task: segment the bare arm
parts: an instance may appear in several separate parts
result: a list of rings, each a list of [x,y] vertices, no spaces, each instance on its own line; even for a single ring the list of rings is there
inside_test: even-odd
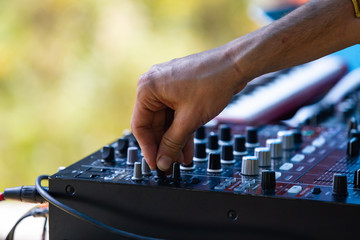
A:
[[[139,78],[137,96],[131,123],[133,132],[138,140],[148,163],[152,169],[158,167],[162,170],[167,170],[174,161],[187,164],[192,161],[193,149],[192,134],[199,127],[220,113],[230,100],[233,94],[238,92],[253,78],[263,74],[303,63],[360,42],[360,19],[355,18],[351,0],[313,0],[278,21],[217,48],[154,66],[146,73]]]

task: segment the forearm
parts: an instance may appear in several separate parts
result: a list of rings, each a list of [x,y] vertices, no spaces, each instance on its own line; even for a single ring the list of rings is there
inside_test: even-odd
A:
[[[257,76],[270,72],[289,67],[313,60],[336,51],[360,42],[360,19],[354,17],[354,11],[351,0],[313,0],[279,20],[250,34],[244,36],[231,42],[227,45],[229,50],[235,61],[235,66],[243,76],[242,80],[248,81]]]

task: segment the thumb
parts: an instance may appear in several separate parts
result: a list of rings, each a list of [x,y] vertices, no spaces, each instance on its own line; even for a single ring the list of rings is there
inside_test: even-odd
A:
[[[192,134],[193,130],[192,124],[189,117],[188,119],[185,114],[178,113],[174,115],[174,119],[171,125],[163,135],[159,147],[157,157],[157,165],[160,170],[165,171],[170,168],[172,163],[176,161],[179,157],[187,141]]]

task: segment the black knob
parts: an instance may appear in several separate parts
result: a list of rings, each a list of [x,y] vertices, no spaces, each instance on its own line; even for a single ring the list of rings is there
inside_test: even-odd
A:
[[[120,155],[120,157],[127,157],[127,150],[129,146],[129,139],[125,138],[119,138],[117,141],[117,145],[116,149],[119,151]]]
[[[236,163],[235,162],[233,152],[233,146],[231,145],[223,145],[221,151],[221,163],[228,164]]]
[[[103,161],[107,164],[111,164],[115,162],[115,149],[113,147],[106,145],[108,146],[104,146],[101,151]]]
[[[180,168],[181,170],[190,171],[195,169],[194,163],[192,161],[191,163],[186,165],[182,164],[181,164]]]
[[[351,138],[348,142],[347,149],[347,155],[350,157],[354,157],[359,155],[359,143],[358,138],[354,137],[355,138]]]
[[[355,129],[351,129],[349,139],[350,137],[350,139],[355,137],[359,139],[360,139],[360,131]]]
[[[209,136],[208,135],[207,149],[211,152],[217,151],[219,150],[218,139],[218,135],[216,133],[212,132],[211,132]]]
[[[353,183],[355,188],[359,188],[360,186],[360,169],[359,169],[355,171],[354,178],[354,183]]]
[[[226,143],[231,141],[231,129],[228,125],[222,124],[219,129],[220,134],[220,138],[221,142],[222,142]]]
[[[176,163],[173,163],[172,170],[172,178],[175,183],[180,181],[181,180],[180,169],[180,164],[178,162],[174,162]]]
[[[202,126],[195,131],[195,137],[194,135],[195,140],[202,141],[206,141],[206,137],[205,126]]]
[[[300,130],[293,130],[293,134],[295,147],[296,149],[300,149],[303,141],[302,136],[302,134]]]
[[[247,127],[246,130],[246,143],[247,147],[254,147],[259,146],[258,137],[258,132],[257,128],[253,127]]]
[[[276,185],[275,171],[266,170],[262,172],[261,179],[261,186],[263,194],[273,194],[275,193]]]
[[[198,142],[194,144],[194,156],[193,160],[196,161],[200,162],[207,161],[206,146],[206,144],[202,142]]]
[[[155,179],[158,181],[163,182],[166,180],[166,173],[157,168],[156,171],[156,175]]]
[[[220,157],[220,153],[210,153],[209,156],[208,166],[207,171],[209,172],[213,172],[215,173],[220,172],[222,171]]]
[[[350,137],[350,135],[352,130],[357,130],[358,123],[356,118],[355,117],[351,117],[348,122],[348,133]]]
[[[338,196],[346,196],[348,195],[347,184],[347,176],[344,174],[334,174],[333,179],[333,195]]]
[[[247,150],[245,144],[245,137],[242,135],[235,135],[234,138],[234,154],[237,155],[245,155],[247,154]]]

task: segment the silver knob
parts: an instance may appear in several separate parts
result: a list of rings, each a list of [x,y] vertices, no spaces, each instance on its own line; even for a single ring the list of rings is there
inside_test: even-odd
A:
[[[270,150],[270,155],[271,159],[277,159],[282,158],[282,141],[279,139],[267,139],[266,144],[267,148],[271,149]]]
[[[130,147],[128,148],[127,159],[127,165],[129,165],[133,166],[136,161],[137,163],[138,157],[138,148],[136,147]]]
[[[145,159],[146,158],[142,158],[142,165],[141,163],[142,170],[142,174],[146,176],[152,175],[151,174],[151,170]]]
[[[244,156],[242,160],[242,165],[241,174],[244,175],[250,176],[254,176],[259,174],[259,169],[258,158],[254,156]]]
[[[139,181],[143,179],[142,173],[141,164],[140,162],[135,162],[133,173],[133,175],[132,180],[137,181]]]
[[[282,146],[283,150],[287,151],[295,149],[294,148],[294,136],[292,131],[279,131],[277,134],[278,138],[282,141]]]
[[[259,166],[262,167],[267,167],[271,166],[270,151],[270,149],[266,147],[258,147],[260,148],[255,148],[255,155],[258,159]]]

